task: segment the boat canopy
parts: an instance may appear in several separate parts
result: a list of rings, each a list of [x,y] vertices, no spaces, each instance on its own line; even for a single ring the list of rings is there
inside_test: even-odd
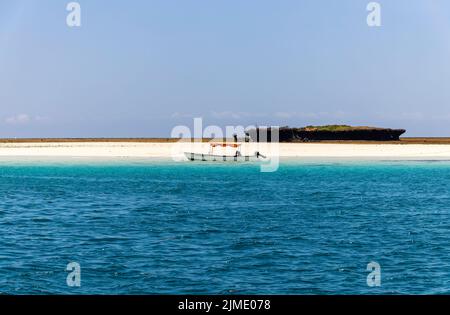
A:
[[[241,144],[235,143],[231,143],[223,142],[221,143],[210,143],[210,145],[212,148],[219,147],[230,147],[237,148],[241,146]]]

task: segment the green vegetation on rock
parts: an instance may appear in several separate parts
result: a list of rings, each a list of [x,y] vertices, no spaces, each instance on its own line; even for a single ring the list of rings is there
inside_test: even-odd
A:
[[[364,126],[359,126],[339,125],[332,125],[314,126],[310,125],[299,129],[301,129],[307,131],[325,131],[332,132],[343,131],[364,130],[379,130],[383,128],[381,128]]]

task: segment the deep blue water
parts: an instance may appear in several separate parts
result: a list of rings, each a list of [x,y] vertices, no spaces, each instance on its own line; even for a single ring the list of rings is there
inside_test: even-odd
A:
[[[356,162],[344,161],[306,162],[284,161],[276,173],[261,173],[255,164],[180,163],[160,161],[64,161],[16,162],[0,161],[0,292],[15,294],[77,293],[102,294],[204,293],[321,294],[419,293],[423,294],[450,293],[450,162]],[[70,262],[78,262],[81,267],[81,287],[67,287],[65,266]],[[381,267],[381,287],[367,286],[367,263],[377,261]]]

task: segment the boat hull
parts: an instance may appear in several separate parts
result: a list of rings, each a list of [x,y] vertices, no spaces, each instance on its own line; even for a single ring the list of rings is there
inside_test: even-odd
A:
[[[239,156],[223,155],[207,154],[184,152],[184,154],[188,160],[193,161],[207,161],[228,162],[246,162],[262,160],[259,158],[255,155],[251,156]]]

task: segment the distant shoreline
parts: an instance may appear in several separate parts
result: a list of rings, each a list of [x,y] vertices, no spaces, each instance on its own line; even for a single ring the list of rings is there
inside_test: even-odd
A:
[[[106,143],[104,142],[113,143],[172,143],[180,141],[176,138],[4,138],[0,138],[0,144],[11,143]],[[404,145],[413,144],[443,144],[450,145],[450,137],[404,137],[397,141],[380,141],[358,140],[324,140],[308,142],[309,143],[348,144],[372,144],[376,145],[385,144],[406,144]],[[207,142],[212,139],[202,139],[201,142]],[[306,143],[300,141],[298,142],[282,142],[285,143]],[[183,142],[190,142],[190,139],[183,139]]]

